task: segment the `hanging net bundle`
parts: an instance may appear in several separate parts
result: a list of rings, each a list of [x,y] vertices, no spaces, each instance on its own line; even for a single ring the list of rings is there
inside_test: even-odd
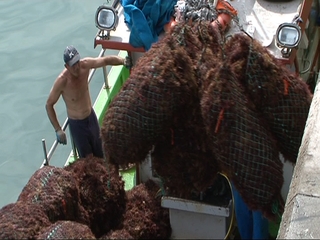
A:
[[[124,165],[129,163],[142,162],[153,145],[163,136],[163,132],[169,129],[172,125],[172,121],[184,114],[184,111],[191,108],[197,95],[197,85],[194,73],[190,67],[193,61],[186,54],[184,48],[171,49],[168,45],[171,40],[169,35],[164,40],[157,43],[145,54],[133,69],[131,74],[116,97],[112,101],[105,116],[101,130],[105,153],[107,160],[113,163]]]
[[[163,191],[170,195],[188,198],[195,192],[202,192],[214,182],[218,171],[223,171],[230,178],[249,206],[253,209],[260,209],[270,218],[283,210],[283,200],[280,195],[280,190],[283,183],[282,170],[283,165],[279,159],[280,152],[291,162],[295,162],[301,141],[312,97],[307,85],[299,78],[293,75],[256,41],[243,34],[235,34],[223,42],[219,35],[209,22],[200,17],[196,23],[182,22],[175,26],[170,32],[139,59],[129,78],[111,104],[105,116],[101,133],[107,160],[119,165],[143,161],[153,146],[152,161],[153,169],[163,183]]]
[[[83,208],[79,204],[79,189],[76,181],[72,174],[62,168],[51,166],[45,166],[35,172],[31,177],[23,189],[18,198],[19,201],[21,201],[40,205],[47,214],[51,222],[54,222],[58,220],[74,220],[86,223],[88,220]]]
[[[294,75],[285,67],[272,55],[256,41],[243,34],[237,34],[230,38],[226,45],[225,50],[227,54],[227,64],[231,66],[232,70],[245,87],[246,91],[257,110],[263,117],[268,122],[271,132],[275,135],[278,145],[280,151],[288,161],[295,163],[296,161],[304,130],[312,98],[312,94],[307,84],[301,78]]]
[[[36,237],[36,239],[96,239],[90,229],[87,225],[76,222],[70,221],[62,221],[60,220],[55,223],[39,231]]]
[[[38,231],[45,227],[49,226],[51,224],[46,214],[43,210],[42,207],[36,204],[31,204],[26,202],[18,201],[17,202],[9,204],[0,209],[0,239],[34,239]]]
[[[226,174],[239,192],[245,201],[251,209],[260,209],[264,212],[266,216],[272,217],[275,213],[271,212],[275,204],[281,206],[284,204],[280,194],[282,183],[283,185],[282,163],[279,158],[279,154],[277,146],[267,126],[257,113],[255,107],[250,101],[245,92],[243,87],[234,76],[228,66],[222,65],[219,71],[208,74],[211,83],[206,93],[202,99],[202,109],[211,143],[212,149],[215,153],[222,172]]]
[[[186,114],[177,118],[172,121],[172,127],[164,134],[162,140],[156,143],[152,156],[153,160],[152,165],[157,175],[163,182],[166,194],[183,198],[192,198],[212,185],[216,177],[219,168],[214,155],[210,148],[201,113],[200,102],[204,89],[206,89],[206,84],[203,80],[205,75],[209,69],[214,69],[221,60],[222,52],[219,33],[206,21],[195,22],[192,27],[188,24],[180,24],[175,27],[171,33],[171,38],[169,44],[173,45],[172,42],[176,42],[175,48],[184,48],[186,56],[189,56],[192,60],[192,65],[188,67],[194,70],[197,81],[197,96],[190,104],[188,109],[183,109]]]
[[[88,157],[77,160],[64,168],[64,169],[72,174],[78,183],[80,192],[81,204],[88,214],[90,222],[89,225],[91,230],[97,238],[98,238],[119,224],[122,220],[122,215],[125,210],[126,198],[124,187],[124,182],[118,172],[118,169],[114,166],[105,162],[104,159],[95,157]]]
[[[203,72],[215,65],[216,59],[221,55],[219,47],[219,36],[215,29],[207,22],[199,22],[193,27],[187,24],[180,24],[174,28],[172,32],[155,44],[138,62],[132,70],[131,75],[118,94],[111,103],[104,119],[101,133],[107,160],[113,163],[123,165],[136,162],[142,162],[151,148],[155,145],[154,160],[154,165],[157,172],[163,179],[167,187],[171,189],[170,193],[185,197],[193,191],[202,191],[212,184],[218,169],[213,155],[209,149],[200,109],[200,95],[199,90],[202,84],[201,79],[196,70],[200,66]],[[206,176],[206,179],[197,177],[200,173]],[[175,190],[180,188],[180,193]],[[213,168],[204,167],[208,165]]]

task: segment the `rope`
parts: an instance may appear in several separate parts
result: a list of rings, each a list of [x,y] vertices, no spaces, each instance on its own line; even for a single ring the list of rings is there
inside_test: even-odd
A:
[[[232,212],[230,224],[227,232],[224,239],[228,239],[233,229],[233,225],[235,221],[235,216],[234,218],[235,213],[234,200],[234,196],[232,192],[232,188],[231,183],[226,175],[222,173],[218,173],[221,175],[227,180],[230,187],[232,198]]]

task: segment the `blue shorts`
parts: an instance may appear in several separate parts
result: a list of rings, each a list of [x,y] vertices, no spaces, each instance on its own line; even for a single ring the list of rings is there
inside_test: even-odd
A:
[[[68,119],[71,134],[72,134],[73,141],[77,149],[80,158],[84,158],[91,154],[96,157],[103,158],[102,142],[100,134],[100,129],[98,121],[95,113],[92,108],[91,114],[87,118],[80,120]]]

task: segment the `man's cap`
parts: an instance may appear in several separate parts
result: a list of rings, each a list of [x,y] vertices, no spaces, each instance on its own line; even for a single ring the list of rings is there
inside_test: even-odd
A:
[[[64,51],[64,62],[70,66],[72,66],[80,60],[80,55],[74,46],[70,45],[69,47],[68,45]]]

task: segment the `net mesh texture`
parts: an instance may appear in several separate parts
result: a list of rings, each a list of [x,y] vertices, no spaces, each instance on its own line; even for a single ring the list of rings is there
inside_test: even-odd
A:
[[[76,222],[70,221],[62,221],[60,220],[53,224],[45,228],[44,228],[37,234],[36,239],[96,239],[90,229],[87,225]]]
[[[35,172],[31,177],[28,182],[22,190],[18,198],[19,201],[31,203],[40,205],[44,210],[48,216],[50,221],[54,222],[58,220],[75,220],[81,222],[87,223],[88,220],[84,210],[80,205],[80,201],[78,184],[72,174],[62,168],[51,166],[45,166]]]
[[[179,23],[170,32],[139,59],[126,83],[112,102],[104,120],[101,132],[107,161],[117,164],[124,164],[142,162],[152,147],[154,147],[153,158],[154,169],[164,183],[164,191],[174,196],[187,197],[194,191],[200,192],[211,185],[216,177],[217,172],[222,171],[228,175],[250,208],[262,210],[267,217],[271,218],[282,212],[284,202],[279,193],[283,182],[282,169],[283,165],[279,159],[279,152],[288,160],[295,163],[299,149],[312,97],[307,85],[300,78],[293,75],[256,41],[243,34],[237,34],[222,40],[207,20],[193,23]]]

